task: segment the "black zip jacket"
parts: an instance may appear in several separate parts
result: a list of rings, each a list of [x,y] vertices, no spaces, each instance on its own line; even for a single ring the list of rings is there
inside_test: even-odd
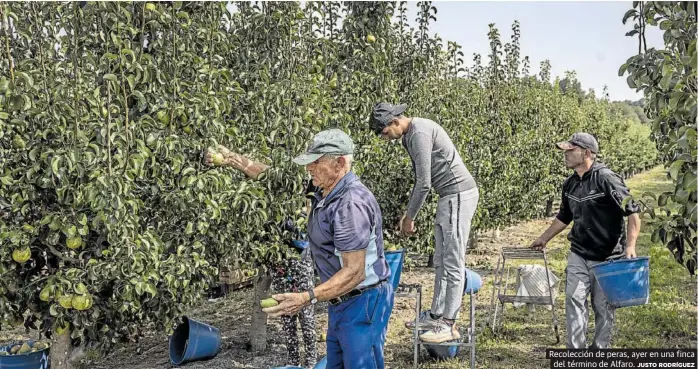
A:
[[[629,201],[623,207],[623,200],[630,196],[630,192],[622,179],[602,163],[595,162],[590,169],[580,178],[576,173],[569,177],[563,184],[561,208],[556,218],[566,224],[574,222],[567,239],[571,241],[571,251],[587,260],[602,261],[624,257],[627,244],[626,225],[624,217],[640,211],[639,206],[633,201]]]

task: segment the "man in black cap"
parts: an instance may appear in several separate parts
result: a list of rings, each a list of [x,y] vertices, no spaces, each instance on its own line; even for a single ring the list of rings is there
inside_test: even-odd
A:
[[[549,240],[566,228],[569,223],[575,221],[568,236],[571,246],[566,273],[566,298],[567,348],[587,349],[586,334],[588,320],[587,299],[590,293],[595,316],[595,335],[591,348],[600,349],[609,348],[614,320],[614,309],[607,306],[605,297],[590,268],[594,265],[612,259],[636,257],[635,245],[640,231],[639,207],[635,202],[629,201],[624,206],[623,201],[630,196],[629,190],[621,178],[603,164],[595,160],[599,150],[597,141],[590,133],[576,133],[567,141],[557,143],[557,147],[564,151],[566,167],[575,171],[563,184],[561,207],[556,218],[548,229],[531,244],[532,248],[541,250],[545,248]],[[628,217],[627,231],[625,221],[623,217]]]
[[[400,229],[407,234],[415,233],[414,221],[432,186],[439,196],[435,225],[434,263],[436,271],[434,293],[431,310],[419,315],[419,326],[428,331],[419,336],[423,341],[437,343],[458,339],[460,335],[455,326],[455,321],[460,310],[465,283],[465,254],[471,226],[471,221],[476,211],[479,198],[479,193],[476,183],[463,162],[455,146],[444,129],[432,120],[421,118],[411,118],[404,115],[407,106],[379,103],[373,107],[369,123],[370,130],[387,140],[400,139],[412,160],[415,182],[409,203],[400,223]],[[406,323],[407,328],[413,329],[415,321]]]

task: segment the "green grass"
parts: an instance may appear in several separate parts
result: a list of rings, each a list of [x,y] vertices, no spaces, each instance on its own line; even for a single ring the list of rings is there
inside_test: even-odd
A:
[[[468,266],[483,274],[484,285],[477,296],[476,322],[478,330],[476,354],[478,368],[550,368],[550,363],[545,357],[546,348],[564,348],[566,334],[564,312],[564,271],[569,250],[569,244],[566,237],[569,228],[552,240],[548,247],[551,270],[561,279],[556,305],[561,343],[556,345],[551,322],[551,312],[541,307],[529,314],[524,308],[514,309],[507,304],[503,325],[499,328],[496,336],[483,326],[489,311],[493,277],[492,273],[497,261],[498,251],[501,246],[526,246],[549,225],[552,218],[521,223],[502,231],[502,236],[499,240],[483,239],[481,245],[468,253]],[[650,304],[641,306],[617,309],[612,344],[613,348],[685,348],[695,346],[696,334],[696,280],[692,279],[685,268],[675,262],[667,249],[660,245],[653,245],[650,239],[651,230],[644,224],[637,245],[638,256],[650,255]],[[390,368],[410,368],[412,363],[412,357],[410,332],[402,326],[404,321],[414,316],[414,308],[405,301],[402,306],[396,307],[390,328],[386,354]],[[635,196],[648,192],[659,193],[671,189],[671,183],[666,178],[663,168],[659,167],[625,181]],[[469,367],[469,357],[465,349],[455,360],[439,363],[432,361],[422,348],[420,368],[456,368]],[[431,300],[433,274],[427,269],[423,269],[420,283],[426,288],[422,304],[428,306]],[[592,340],[594,334],[593,311],[590,310],[590,320],[587,333],[587,341]],[[506,264],[512,266],[510,279],[513,284],[516,263]],[[467,325],[467,316],[462,316],[460,324]],[[537,261],[522,261],[522,263],[533,263]]]

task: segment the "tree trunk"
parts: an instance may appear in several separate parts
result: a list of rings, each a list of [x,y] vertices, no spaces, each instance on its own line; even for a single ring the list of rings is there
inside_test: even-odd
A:
[[[54,335],[50,350],[50,359],[51,363],[50,365],[51,369],[75,369],[71,362],[72,350],[70,331],[68,328],[65,333],[61,335]]]
[[[477,248],[478,244],[478,236],[476,231],[471,231],[467,246],[468,249],[473,249]]]
[[[250,351],[254,352],[258,352],[266,350],[267,344],[267,314],[262,311],[259,301],[269,297],[269,293],[271,282],[271,278],[270,271],[262,265],[258,270],[258,277],[255,286],[255,291],[253,305],[252,319],[250,333]]]
[[[497,227],[492,229],[492,239],[497,240],[499,240],[501,236],[501,231],[500,227]]]
[[[546,205],[545,216],[548,217],[552,216],[553,206],[553,201],[555,201],[551,198],[547,201]]]
[[[434,256],[435,255],[432,254],[428,255],[427,267],[434,267]]]

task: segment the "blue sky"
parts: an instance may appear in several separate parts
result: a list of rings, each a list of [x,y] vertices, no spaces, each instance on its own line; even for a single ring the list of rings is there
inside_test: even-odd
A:
[[[437,20],[430,28],[431,33],[438,33],[443,40],[454,41],[461,45],[465,55],[465,64],[472,65],[473,53],[480,53],[485,61],[489,52],[488,25],[493,22],[498,29],[503,43],[510,41],[511,26],[515,20],[519,20],[521,33],[521,56],[529,56],[531,63],[531,73],[538,73],[540,62],[548,58],[552,66],[552,76],[564,76],[565,70],[575,70],[584,90],[594,88],[599,97],[602,92],[603,84],[608,85],[611,100],[637,100],[643,96],[627,86],[624,77],[618,77],[618,68],[637,52],[637,37],[626,37],[625,33],[632,29],[632,20],[623,26],[622,18],[627,10],[632,8],[632,1],[489,1],[434,1],[432,5],[438,9]],[[645,32],[649,47],[663,48],[662,32],[656,27],[651,27]],[[417,2],[409,2],[409,18],[412,23],[417,17]]]

